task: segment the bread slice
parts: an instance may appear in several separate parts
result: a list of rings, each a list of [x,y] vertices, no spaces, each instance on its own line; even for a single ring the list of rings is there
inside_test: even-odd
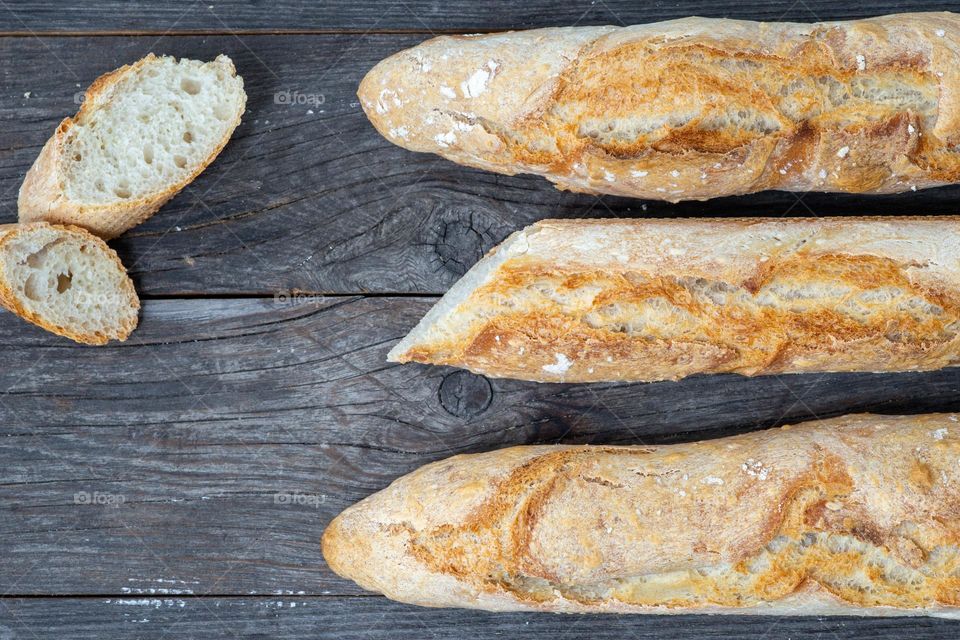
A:
[[[546,220],[515,233],[474,266],[388,355],[389,361],[455,365],[489,376],[551,382],[639,381],[675,379],[699,373],[779,374],[812,371],[891,371],[928,370],[960,364],[960,217],[569,220]]]
[[[766,190],[891,193],[960,182],[960,156],[955,150],[960,138],[960,15],[946,12],[900,14],[853,21],[806,24],[694,18],[622,27],[595,26],[438,37],[382,60],[364,78],[357,94],[373,126],[392,143],[414,151],[435,153],[455,162],[505,174],[530,173],[546,177],[561,189],[672,201],[701,199]]]
[[[960,480],[960,427],[957,414],[911,416],[848,416],[709,441],[661,446],[524,446],[445,459],[416,470],[338,515],[323,533],[322,550],[329,567],[362,587],[410,604],[506,611],[641,613],[712,613],[786,615],[930,615],[960,618],[960,497],[955,489]]]
[[[20,222],[44,221],[80,226],[107,240],[144,221],[205,169],[225,146],[244,112],[246,99],[242,79],[236,74],[232,61],[222,54],[210,63],[152,55],[100,77],[88,88],[83,105],[75,117],[63,120],[27,174],[19,194],[18,206]]]
[[[85,344],[103,344],[112,339],[124,341],[137,325],[140,305],[135,289],[116,253],[101,239],[78,227],[38,223],[0,225],[0,304],[17,315],[49,331]]]

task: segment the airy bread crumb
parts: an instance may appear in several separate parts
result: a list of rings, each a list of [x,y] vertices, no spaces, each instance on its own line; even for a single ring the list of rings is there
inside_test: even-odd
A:
[[[110,340],[125,340],[137,324],[140,304],[132,283],[115,252],[100,239],[83,229],[40,222],[23,225],[0,225],[0,304],[21,317],[49,331],[85,344],[103,344]]]
[[[230,59],[222,55],[212,62],[151,56],[99,78],[88,90],[82,107],[75,118],[66,118],[46,145],[25,179],[18,202],[21,223],[36,220],[76,224],[108,239],[145,220],[194,178],[215,158],[239,123],[246,101],[242,79],[237,75]]]

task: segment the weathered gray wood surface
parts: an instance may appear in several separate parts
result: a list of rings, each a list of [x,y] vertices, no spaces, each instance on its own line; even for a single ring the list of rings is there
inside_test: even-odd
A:
[[[959,187],[881,198],[777,194],[676,205],[560,193],[540,178],[495,176],[398,149],[380,138],[363,118],[354,94],[359,78],[378,60],[435,32],[647,21],[693,14],[768,19],[816,20],[916,9],[960,9],[957,3],[883,2],[868,6],[812,0],[743,3],[602,1],[592,2],[317,2],[66,2],[0,3],[0,223],[15,219],[16,188],[58,120],[77,110],[80,92],[98,75],[150,52],[207,58],[225,51],[235,60],[250,97],[244,122],[216,164],[151,220],[115,242],[145,299],[141,326],[127,343],[98,348],[76,346],[0,312],[0,597],[0,638],[208,637],[453,638],[465,637],[808,638],[955,638],[957,625],[937,620],[804,619],[507,615],[417,609],[370,596],[328,571],[319,553],[318,536],[336,513],[410,470],[455,453],[542,442],[651,443],[713,437],[804,419],[862,411],[893,413],[960,410],[960,369],[918,374],[692,378],[678,383],[619,385],[542,385],[485,379],[449,369],[385,364],[385,352],[482,253],[519,226],[547,216],[955,213]],[[338,294],[289,298],[290,290]]]
[[[915,619],[803,618],[680,616],[673,618],[651,616],[609,616],[506,614],[414,608],[370,597],[307,597],[282,593],[269,598],[195,598],[179,596],[129,596],[121,598],[16,599],[0,601],[0,612],[6,611],[7,619],[0,618],[0,638],[95,640],[122,637],[146,639],[179,638],[231,639],[240,638],[298,639],[320,637],[341,640],[368,640],[372,638],[469,638],[479,640],[511,638],[549,638],[561,640],[585,637],[598,640],[675,640],[690,638],[717,640],[811,638],[826,640],[905,638],[912,640],[934,640],[955,637],[956,624],[945,620]]]
[[[301,36],[120,37],[56,39],[54,51],[48,39],[0,38],[0,63],[5,70],[21,69],[5,81],[7,90],[0,102],[0,223],[15,219],[16,195],[24,174],[59,121],[76,110],[78,93],[98,75],[152,51],[209,59],[223,51],[234,59],[250,94],[247,113],[230,144],[207,172],[145,224],[124,235],[115,243],[143,295],[267,294],[292,289],[333,293],[378,292],[441,293],[487,250],[517,228],[546,217],[628,216],[890,214],[955,212],[960,186],[875,198],[818,194],[769,193],[676,205],[557,192],[545,179],[528,176],[507,177],[461,167],[431,155],[410,153],[387,142],[368,123],[354,95],[359,78],[382,57],[423,40],[417,35]]]
[[[528,443],[557,442],[652,443],[711,437],[791,421],[862,411],[894,413],[960,409],[960,370],[900,375],[699,376],[674,384],[544,385],[481,378],[446,368],[386,365],[385,352],[426,310],[431,299],[348,297],[296,304],[250,299],[147,301],[142,325],[126,344],[99,348],[78,347],[5,317],[0,324],[0,344],[10,366],[0,370],[0,408],[5,416],[0,432],[0,501],[7,513],[0,521],[0,593],[27,595],[62,594],[137,594],[148,577],[185,582],[146,584],[223,595],[301,591],[308,595],[361,593],[357,587],[332,575],[321,559],[318,540],[323,527],[339,511],[422,464],[452,455]]]
[[[294,0],[243,2],[229,1],[166,0],[162,2],[131,2],[115,0],[96,2],[42,0],[7,0],[0,8],[7,9],[3,33],[110,32],[128,31],[162,33],[237,31],[241,32],[340,31],[360,32],[393,30],[466,32],[591,24],[627,24],[672,19],[695,15],[762,20],[809,21],[858,18],[883,13],[948,9],[951,3],[916,0],[884,1],[876,3],[839,3],[832,0],[816,0],[720,2],[704,0],[638,2],[634,0],[597,0],[500,2],[496,0],[338,0],[334,2],[301,2]]]

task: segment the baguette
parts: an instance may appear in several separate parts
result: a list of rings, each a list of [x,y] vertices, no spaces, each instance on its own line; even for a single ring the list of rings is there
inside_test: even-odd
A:
[[[675,379],[698,373],[774,374],[814,371],[897,371],[938,369],[960,363],[960,217],[623,220],[548,220],[518,231],[478,262],[388,354],[389,361],[453,365],[489,376],[551,382],[644,381]]]
[[[707,198],[767,190],[891,193],[958,182],[960,170],[960,16],[950,13],[913,13],[846,22],[799,24],[692,18],[628,27],[553,28],[487,35],[438,37],[382,61],[364,78],[359,91],[360,102],[374,126],[392,142],[410,150],[436,153],[455,162],[505,174],[530,173],[548,177],[559,189],[674,201]]]
[[[892,417],[861,415],[821,421],[705,442],[664,446],[524,446],[476,455],[461,455],[425,466],[344,511],[329,525],[322,538],[323,557],[336,573],[395,600],[424,606],[559,612],[914,615],[960,616],[960,464],[960,426],[955,415]]]
[[[231,60],[222,54],[209,63],[151,55],[98,78],[89,88],[77,116],[63,120],[25,177],[18,200],[20,222],[44,221],[82,226],[107,240],[144,221],[202,172],[217,157],[238,124],[245,107],[246,96]]]
[[[125,340],[137,325],[140,303],[133,285],[117,255],[103,240],[78,227],[38,223],[0,225],[0,305],[22,318],[58,335],[86,344],[103,344],[111,340]]]

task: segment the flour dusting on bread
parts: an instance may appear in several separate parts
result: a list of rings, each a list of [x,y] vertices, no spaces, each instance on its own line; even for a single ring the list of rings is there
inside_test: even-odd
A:
[[[616,220],[543,221],[513,235],[472,268],[389,354],[390,361],[454,365],[488,376],[563,382],[675,379],[698,373],[732,372],[747,375],[812,371],[902,371],[940,368],[960,364],[960,220],[956,218],[883,218]]]
[[[914,13],[852,21],[803,24],[692,18],[626,27],[552,28],[469,37],[440,36],[382,61],[362,80],[359,98],[373,125],[385,135],[402,127],[408,134],[389,139],[411,150],[437,153],[455,162],[508,174],[523,172],[545,176],[562,189],[677,201],[772,190],[893,193],[960,181],[960,17],[951,13]],[[470,131],[456,132],[457,123],[470,123]]]
[[[956,421],[956,416],[850,416],[698,443],[662,446],[528,446],[448,459],[425,466],[340,514],[323,535],[323,555],[333,570],[366,588],[407,603],[507,611],[658,613],[753,613],[779,615],[936,615],[957,617],[960,606],[960,535],[954,523],[960,504],[955,487],[960,480],[960,441],[948,431],[940,441],[928,436]]]

